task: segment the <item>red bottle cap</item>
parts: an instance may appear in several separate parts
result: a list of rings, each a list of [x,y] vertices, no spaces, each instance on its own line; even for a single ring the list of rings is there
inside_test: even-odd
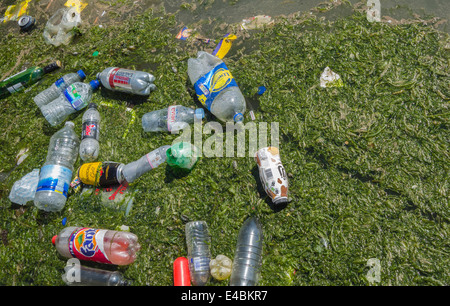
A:
[[[174,261],[173,266],[174,287],[175,286],[191,286],[189,269],[188,260],[187,258],[183,257],[179,257]]]
[[[57,235],[56,235],[52,237],[52,244],[55,245],[56,243],[56,241]]]

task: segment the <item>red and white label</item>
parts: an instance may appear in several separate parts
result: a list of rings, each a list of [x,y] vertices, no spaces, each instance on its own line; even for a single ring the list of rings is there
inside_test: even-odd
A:
[[[131,80],[134,74],[134,71],[120,68],[114,68],[109,72],[108,77],[108,81],[111,88],[112,89],[121,89],[130,90],[131,88]]]

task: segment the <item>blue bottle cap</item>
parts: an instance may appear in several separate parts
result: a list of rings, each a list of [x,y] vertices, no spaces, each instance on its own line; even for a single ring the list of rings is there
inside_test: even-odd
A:
[[[86,77],[85,73],[81,70],[80,70],[78,71],[77,72],[79,76],[80,76],[83,81]]]
[[[93,80],[89,82],[89,83],[93,89],[94,90],[98,89],[100,85],[100,84],[98,80]]]
[[[202,119],[203,119],[205,115],[204,110],[203,108],[199,108],[195,110],[195,116],[196,118],[201,120]]]
[[[236,123],[238,122],[242,122],[244,119],[244,117],[242,113],[236,113],[233,118],[233,119]]]
[[[266,87],[264,86],[260,86],[258,89],[258,95],[260,95],[264,94],[265,90],[266,92]]]

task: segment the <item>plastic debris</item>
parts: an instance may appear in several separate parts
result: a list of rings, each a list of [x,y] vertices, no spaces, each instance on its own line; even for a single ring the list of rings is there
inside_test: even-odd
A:
[[[44,39],[47,44],[51,44],[55,46],[64,45],[68,45],[75,34],[72,29],[81,25],[81,19],[80,14],[75,6],[70,8],[62,8],[57,11],[47,22],[43,33]]]
[[[25,14],[28,7],[28,3],[32,0],[25,0],[16,5],[12,5],[8,6],[3,19],[3,22],[11,21],[15,21],[19,17],[20,17]]]
[[[212,54],[213,55],[221,59],[224,58],[224,57],[229,51],[231,49],[232,43],[237,37],[236,35],[227,33],[224,37],[219,43],[216,47]]]
[[[74,7],[78,13],[82,13],[81,12],[88,4],[89,3],[85,3],[78,0],[69,0],[63,5],[65,6],[71,8],[69,7]]]
[[[216,258],[211,260],[210,262],[210,266],[211,274],[215,279],[220,280],[224,280],[229,278],[231,274],[232,266],[232,260],[226,256],[224,255],[217,255]]]
[[[244,30],[249,30],[261,28],[265,25],[270,25],[274,24],[274,23],[273,19],[269,16],[265,15],[258,15],[247,19],[242,20],[241,28]]]
[[[33,27],[36,21],[33,17],[26,15],[27,16],[23,16],[18,20],[18,24],[19,26],[21,31],[25,32],[30,31]]]
[[[9,199],[14,203],[24,205],[28,202],[34,200],[36,189],[38,185],[39,178],[39,174],[40,170],[39,169],[35,169],[24,176],[19,180],[15,182],[13,186],[9,195]]]
[[[192,29],[186,28],[188,27],[183,27],[179,32],[176,37],[178,39],[183,40],[187,40],[187,38],[191,35]]]
[[[328,67],[326,67],[322,74],[320,78],[320,86],[324,88],[331,87],[341,87],[344,85],[339,75],[334,72]]]
[[[260,86],[258,89],[258,90],[257,94],[260,95],[264,94],[266,90],[266,87],[264,86]]]

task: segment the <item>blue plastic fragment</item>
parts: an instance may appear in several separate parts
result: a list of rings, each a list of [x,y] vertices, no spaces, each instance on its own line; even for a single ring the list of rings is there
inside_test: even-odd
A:
[[[67,217],[64,217],[62,221],[62,225],[65,226],[67,222]]]
[[[262,95],[266,90],[266,87],[264,86],[260,86],[258,89],[258,95]]]

